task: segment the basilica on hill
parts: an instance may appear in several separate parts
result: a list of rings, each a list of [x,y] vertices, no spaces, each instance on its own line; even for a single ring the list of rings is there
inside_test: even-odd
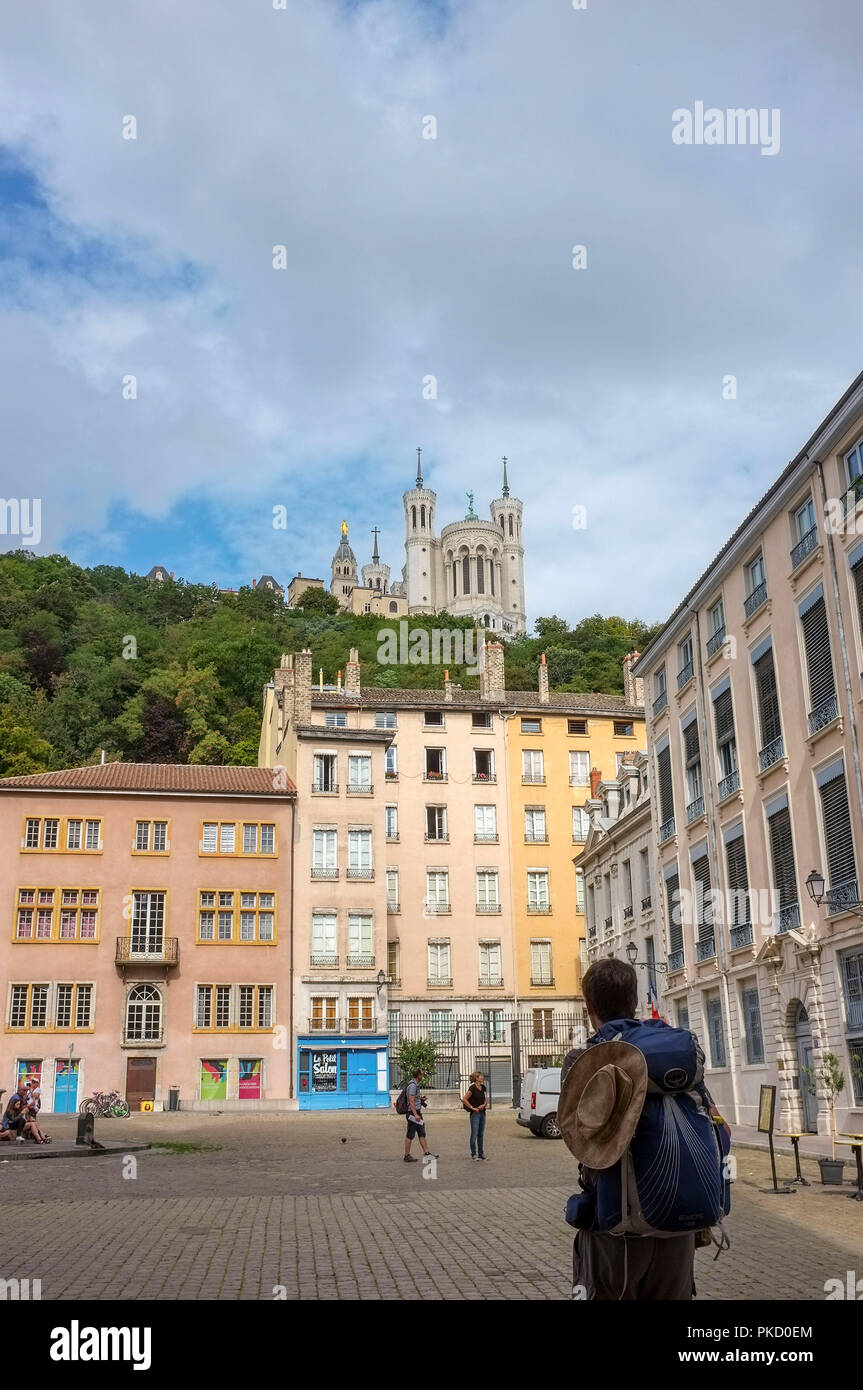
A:
[[[360,571],[348,537],[348,522],[341,522],[341,538],[332,560],[330,590],[345,611],[381,614],[389,617],[446,612],[472,620],[504,637],[523,635],[525,631],[524,549],[522,533],[523,503],[510,495],[505,457],[501,493],[489,505],[489,519],[480,518],[473,509],[473,493],[467,493],[468,506],[465,517],[436,528],[437,495],[422,479],[422,451],[418,448],[416,483],[404,493],[405,559],[400,580],[390,583],[391,568],[380,559],[377,527],[373,528],[374,544],[372,558]],[[323,587],[323,581],[295,577],[288,589],[288,604],[296,604],[307,586]]]

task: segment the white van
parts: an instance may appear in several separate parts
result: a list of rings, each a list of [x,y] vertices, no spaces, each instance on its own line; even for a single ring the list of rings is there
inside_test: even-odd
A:
[[[519,1125],[529,1128],[535,1136],[556,1139],[562,1138],[557,1122],[557,1111],[560,1093],[561,1077],[561,1067],[529,1069],[524,1075],[517,1121]]]

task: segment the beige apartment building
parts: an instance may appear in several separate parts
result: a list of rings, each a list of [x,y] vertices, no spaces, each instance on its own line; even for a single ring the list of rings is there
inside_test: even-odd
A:
[[[778,1125],[828,1133],[829,1101],[818,1072],[826,1052],[837,1055],[846,1081],[837,1108],[838,1130],[863,1128],[863,907],[860,902],[863,813],[859,736],[863,676],[863,375],[848,390],[715,558],[644,654],[636,669],[645,682],[654,788],[652,806],[667,969],[666,1009],[697,1032],[708,1054],[709,1084],[720,1106],[742,1123],[755,1123],[760,1085],[777,1085]]]
[[[537,692],[505,690],[503,647],[496,641],[486,645],[479,692],[464,691],[445,678],[443,690],[361,687],[358,654],[352,649],[341,690],[312,686],[312,654],[287,655],[265,691],[260,763],[273,769],[282,764],[299,789],[295,862],[295,1007],[300,1105],[352,1104],[331,1092],[322,1061],[359,1045],[350,1023],[365,997],[366,1051],[396,1056],[400,1040],[430,1037],[438,1047],[438,1084],[457,1087],[475,1066],[489,1073],[496,1096],[509,1097],[524,1065],[557,1059],[585,1031],[579,976],[584,904],[571,856],[588,832],[580,804],[590,787],[590,758],[602,758],[610,775],[622,753],[643,737],[643,709],[617,697],[550,694],[544,664]],[[368,961],[357,962],[355,917],[367,913]],[[348,1092],[360,1063],[345,1059]],[[313,1081],[316,1066],[325,1079],[321,1088]]]
[[[108,764],[0,779],[0,854],[5,869],[0,887],[0,973],[3,979],[2,1075],[6,1089],[21,1076],[40,1078],[45,1110],[73,1113],[87,1094],[117,1088],[134,1108],[167,1108],[172,1089],[185,1109],[286,1106],[290,1101],[291,855],[295,791],[285,776],[276,787],[265,768]]]

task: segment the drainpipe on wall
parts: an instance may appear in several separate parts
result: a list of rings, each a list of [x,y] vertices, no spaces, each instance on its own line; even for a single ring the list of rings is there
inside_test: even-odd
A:
[[[289,1068],[289,1099],[294,1099],[294,1081],[295,1047],[293,1032],[294,1002],[294,903],[295,893],[294,872],[295,846],[296,796],[291,801],[291,842],[290,865],[290,900],[289,923],[290,936],[289,945],[289,1016],[288,1035],[290,1051]]]
[[[714,810],[712,749],[706,705],[700,626],[698,612],[690,608],[694,618],[698,661],[698,698],[702,727],[704,731],[704,748],[708,774],[705,779],[707,809],[708,813],[708,834],[713,872],[713,883],[718,890],[721,879]],[[717,950],[724,1010],[728,1023],[728,1048],[731,1065],[732,1100],[735,1124],[740,1122],[737,1066],[733,1038],[731,1003],[728,981],[728,969],[724,937],[724,911],[719,931],[714,918],[714,940]]]

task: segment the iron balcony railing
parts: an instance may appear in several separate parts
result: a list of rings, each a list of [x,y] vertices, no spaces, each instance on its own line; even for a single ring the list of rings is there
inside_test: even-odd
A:
[[[633,906],[625,906],[623,912],[623,916],[625,920],[631,919],[634,915],[634,911]]]
[[[694,677],[694,665],[692,660],[686,662],[679,672],[677,678],[677,685],[679,691]]]
[[[744,615],[747,620],[767,601],[767,590],[766,579],[755,588],[751,592],[745,599],[744,604]]]
[[[392,843],[398,842],[400,837],[398,831],[393,832],[387,831],[385,835],[386,841]]]
[[[360,782],[351,782],[349,781],[347,785],[347,792],[350,794],[366,794],[371,795],[374,791],[374,787],[372,783]]]
[[[659,832],[659,838],[660,844],[664,843],[674,835],[675,831],[675,818],[672,816],[660,825]]]
[[[398,914],[400,911],[400,905],[398,899],[387,899],[386,910],[388,914]]]
[[[398,771],[386,770],[385,773],[385,781],[389,782],[397,780],[399,776]]]
[[[428,916],[441,915],[446,915],[451,913],[451,904],[448,902],[441,902],[426,900],[425,905],[425,910]]]
[[[138,1028],[124,1028],[123,1035],[123,1043],[128,1046],[150,1046],[163,1043],[165,1035],[164,1027],[149,1027],[143,1025]]]
[[[493,914],[499,914],[501,911],[501,903],[481,903],[477,902],[476,907],[476,913]]]
[[[427,978],[427,984],[429,988],[452,988],[452,981],[451,977],[439,977],[437,978]]]
[[[349,967],[360,968],[366,969],[375,967],[375,957],[373,953],[363,952],[349,952],[347,959],[347,963]]]
[[[652,899],[651,895],[647,895],[642,898],[641,903],[642,910],[645,911],[651,908],[652,903]]]
[[[544,784],[546,780],[544,773],[531,773],[523,772],[521,780],[523,784]]]
[[[855,507],[863,495],[863,475],[858,475],[852,482],[850,486],[843,496],[842,500],[843,504],[843,510],[846,514]]]
[[[667,690],[662,690],[654,700],[652,709],[654,719],[667,707],[668,699]]]
[[[783,736],[779,735],[762,748],[758,753],[759,771],[765,771],[778,762],[784,757],[784,743]]]
[[[698,961],[702,961],[714,958],[716,954],[715,936],[711,935],[699,939],[696,944],[696,957]]]
[[[792,569],[796,569],[802,562],[816,547],[818,542],[817,527],[812,527],[791,550]]]
[[[475,783],[496,783],[496,774],[483,772],[474,772],[472,775],[472,781]]]
[[[532,903],[528,900],[527,907],[528,914],[538,914],[542,915],[551,913],[550,902],[538,903]]]
[[[783,933],[800,926],[800,916],[799,903],[795,902],[786,906],[776,913],[774,919],[777,933]]]
[[[729,933],[731,950],[735,950],[752,944],[753,940],[753,929],[751,923],[747,922],[745,923],[731,927]]]
[[[536,976],[532,975],[530,981],[531,986],[550,987],[554,987],[554,977],[551,975],[546,975]]]
[[[720,802],[726,799],[733,794],[740,790],[740,775],[738,769],[721,779],[718,785],[718,797]]]
[[[846,1001],[847,1024],[849,1028],[855,1030],[863,1028],[863,998],[857,999],[849,998],[846,992],[845,1003]]]
[[[448,833],[441,833],[439,834],[427,834],[423,837],[426,843],[448,843],[450,838]]]
[[[853,878],[841,881],[828,889],[825,895],[829,915],[834,915],[845,910],[859,905],[858,879]]]
[[[494,843],[498,842],[498,837],[497,833],[488,833],[482,832],[480,833],[475,833],[474,840],[477,843]]]
[[[311,874],[312,880],[337,880],[339,876],[339,872],[337,867],[312,867]]]
[[[526,832],[525,837],[525,843],[548,843],[548,834],[539,832]]]
[[[447,773],[433,770],[426,769],[424,776],[424,781],[429,782],[444,782],[448,780]]]
[[[673,973],[683,969],[685,962],[683,949],[669,953],[667,960],[667,967],[668,973]]]
[[[611,932],[613,924],[613,916],[609,916],[604,919],[604,930],[605,934],[609,934]]]
[[[706,653],[708,658],[712,657],[721,647],[725,640],[726,632],[724,624],[712,634],[706,645]]]
[[[588,789],[590,785],[589,781],[586,781],[582,778],[576,775],[574,776],[570,776],[569,781],[569,785],[572,787],[576,787]]]
[[[321,1032],[337,1032],[341,1031],[340,1025],[342,1020],[337,1016],[332,1015],[327,1016],[316,1016],[312,1017],[307,1020],[307,1030],[310,1033]]]
[[[815,734],[838,718],[839,710],[837,695],[833,695],[816,707],[808,716],[809,735]]]
[[[686,807],[687,822],[689,825],[693,821],[704,815],[704,798],[702,796],[697,798]]]
[[[502,976],[495,976],[490,975],[486,976],[480,976],[478,980],[478,986],[481,988],[498,988],[502,987],[504,982]]]
[[[349,866],[347,870],[347,878],[350,880],[374,880],[374,870],[371,868],[361,868]]]
[[[319,952],[312,951],[310,961],[312,967],[325,968],[337,967],[339,963],[339,958],[338,954]]]
[[[339,789],[338,782],[333,782],[328,785],[315,781],[312,786],[312,794],[324,794],[337,793]]]
[[[126,937],[116,938],[115,964],[131,962],[176,965],[179,960],[179,939],[175,937],[166,937],[160,942],[138,942],[134,938]]]

